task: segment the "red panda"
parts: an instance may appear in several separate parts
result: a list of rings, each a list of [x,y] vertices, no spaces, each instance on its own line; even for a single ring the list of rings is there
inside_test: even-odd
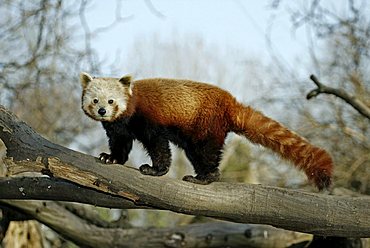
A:
[[[132,142],[136,139],[141,142],[152,160],[152,166],[146,164],[140,165],[140,172],[145,175],[160,176],[168,172],[171,162],[170,142],[182,148],[195,170],[196,176],[186,175],[183,180],[201,184],[208,184],[219,179],[220,174],[218,168],[226,135],[230,132],[245,136],[252,142],[269,148],[282,156],[304,171],[309,179],[321,190],[330,186],[333,167],[332,159],[326,151],[312,145],[306,140],[283,126],[278,122],[267,117],[255,110],[238,102],[230,93],[217,87],[205,83],[183,80],[156,78],[133,81],[129,75],[121,78],[94,78],[86,73],[81,73],[80,78],[83,90],[82,95],[82,110],[91,118],[101,122],[109,139],[110,154],[101,153],[99,157],[103,162],[124,164],[128,160],[128,155],[132,148]]]

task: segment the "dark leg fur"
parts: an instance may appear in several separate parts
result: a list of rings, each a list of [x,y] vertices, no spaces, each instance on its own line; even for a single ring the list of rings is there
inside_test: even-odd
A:
[[[219,181],[220,173],[218,167],[221,159],[222,149],[222,145],[218,145],[210,141],[205,142],[199,142],[197,145],[189,145],[185,151],[188,158],[192,164],[197,175],[195,177],[190,175],[184,176],[183,180],[199,184],[208,184],[215,181]]]
[[[143,144],[148,153],[151,158],[152,162],[152,166],[145,164],[141,165],[139,169],[142,174],[147,175],[157,176],[161,176],[167,173],[171,164],[171,153],[169,145],[169,141],[164,138],[158,137],[153,139],[150,141],[142,141]]]
[[[134,136],[129,133],[128,130],[126,121],[125,119],[120,121],[114,122],[101,122],[104,128],[109,139],[109,147],[112,154],[102,153],[100,154],[99,159],[105,163],[115,163],[124,164],[128,159],[129,152],[131,151]]]
[[[128,159],[129,152],[131,151],[133,142],[132,138],[125,137],[121,136],[115,137],[113,135],[113,137],[109,139],[109,143],[111,154],[103,153],[100,154],[99,159],[105,163],[115,163],[124,164]]]

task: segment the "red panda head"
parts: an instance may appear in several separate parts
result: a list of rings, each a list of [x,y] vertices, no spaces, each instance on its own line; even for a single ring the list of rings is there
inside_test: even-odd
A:
[[[86,73],[82,72],[80,75],[80,80],[83,88],[82,97],[82,108],[86,115],[97,121],[107,121],[112,122],[125,115],[127,111],[130,98],[131,98],[132,94],[131,76],[125,76],[119,79],[117,78],[94,78]]]

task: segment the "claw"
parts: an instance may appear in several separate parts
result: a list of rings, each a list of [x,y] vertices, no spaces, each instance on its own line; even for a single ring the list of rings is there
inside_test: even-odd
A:
[[[109,155],[105,153],[101,153],[99,156],[99,159],[104,162]]]
[[[105,153],[101,153],[99,156],[99,160],[100,160],[104,163],[109,164],[113,164],[118,163],[118,160],[113,158],[112,155]]]

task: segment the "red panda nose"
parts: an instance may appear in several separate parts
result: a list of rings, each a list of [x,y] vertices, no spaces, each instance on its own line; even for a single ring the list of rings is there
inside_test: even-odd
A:
[[[103,108],[100,108],[98,111],[98,113],[102,116],[104,116],[106,112],[107,111]]]

